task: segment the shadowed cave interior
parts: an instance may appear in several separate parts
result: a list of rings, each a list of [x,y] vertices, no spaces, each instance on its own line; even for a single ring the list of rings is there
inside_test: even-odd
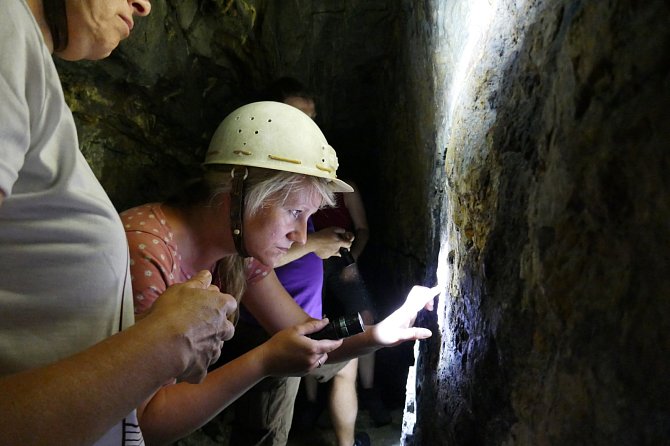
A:
[[[141,203],[162,200],[196,172],[217,123],[279,76],[295,76],[317,93],[318,123],[339,155],[340,175],[358,183],[367,209],[372,238],[359,264],[382,317],[398,306],[414,283],[442,287],[433,313],[422,313],[416,323],[434,330],[432,339],[378,352],[376,377],[387,405],[396,411],[393,426],[372,444],[447,445],[660,445],[670,439],[670,335],[670,146],[670,4],[661,0],[592,2],[572,0],[335,0],[313,1],[236,0],[226,1],[153,1],[153,11],[109,59],[92,63],[57,63],[79,129],[81,149],[119,211]],[[332,442],[327,431],[311,445]],[[202,444],[196,435],[182,444]],[[416,400],[406,401],[406,387]]]

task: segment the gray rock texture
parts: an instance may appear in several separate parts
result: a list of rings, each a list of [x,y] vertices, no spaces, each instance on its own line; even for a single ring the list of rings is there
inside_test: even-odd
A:
[[[665,443],[670,436],[668,365],[670,323],[669,234],[669,114],[668,110],[670,13],[667,2],[500,1],[496,2],[433,2],[430,9],[415,8],[413,26],[426,30],[412,43],[421,49],[437,43],[438,51],[425,67],[444,74],[445,83],[435,85],[438,141],[444,159],[445,193],[441,200],[440,238],[442,251],[437,269],[443,274],[445,287],[434,323],[441,335],[422,344],[417,367],[416,424],[412,433],[405,433],[405,444],[486,445],[651,445]],[[421,75],[410,72],[409,79],[417,86]],[[469,39],[478,39],[469,56]],[[482,31],[476,31],[477,21],[484,21]],[[465,58],[465,74],[458,73]]]

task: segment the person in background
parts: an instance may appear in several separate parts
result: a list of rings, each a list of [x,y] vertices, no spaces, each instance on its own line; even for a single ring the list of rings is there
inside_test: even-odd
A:
[[[300,376],[331,362],[339,362],[408,340],[425,338],[431,334],[427,329],[409,328],[417,311],[427,303],[435,292],[419,286],[394,316],[347,340],[313,340],[306,336],[324,327],[327,321],[312,317],[295,302],[282,286],[272,268],[287,254],[292,246],[306,244],[309,217],[325,204],[332,204],[332,193],[352,191],[350,187],[336,177],[337,157],[316,124],[303,113],[288,105],[269,101],[253,103],[239,108],[226,117],[215,132],[205,159],[203,175],[179,196],[165,203],[150,203],[122,212],[131,255],[132,282],[136,312],[141,319],[149,318],[162,300],[161,292],[175,282],[188,279],[197,270],[209,270],[215,278],[215,283],[240,299],[244,310],[234,337],[245,341],[252,334],[241,321],[252,315],[264,332],[264,339],[240,356],[211,370],[199,386],[170,380],[138,409],[140,425],[150,443],[165,443],[176,440],[204,424],[259,381],[275,376]],[[234,348],[235,342],[226,342],[224,353]]]
[[[145,0],[6,0],[0,5],[0,212],[0,434],[2,445],[67,444],[123,445],[142,444],[135,408],[171,378],[194,383],[200,382],[210,364],[219,357],[221,345],[233,335],[234,327],[226,318],[236,310],[236,300],[210,285],[211,273],[197,271],[189,281],[166,290],[150,315],[134,325],[128,268],[128,254],[122,225],[112,203],[80,153],[74,120],[66,102],[51,54],[66,60],[106,58],[132,31],[134,19],[150,14],[151,4]]]
[[[267,445],[282,446],[286,444],[293,417],[295,403],[301,378],[270,378],[253,388],[235,403],[235,421],[231,428],[231,443],[238,445]],[[349,248],[351,244],[351,234],[347,234],[341,228],[331,227],[314,232],[311,217],[308,221],[307,242],[303,245],[294,244],[290,251],[282,258],[275,269],[277,277],[286,290],[300,307],[314,318],[322,318],[323,259],[339,255],[339,248]],[[316,389],[316,381],[332,383],[329,404],[333,429],[339,446],[357,445],[364,446],[370,444],[366,432],[354,432],[357,415],[356,384],[357,357],[349,361],[328,365],[313,371],[305,378],[315,383],[310,389]],[[312,119],[316,116],[314,99],[297,79],[284,77],[273,82],[262,95],[262,99],[282,102],[298,109]],[[233,343],[235,350],[228,350],[235,355],[239,355],[263,341],[268,336],[254,318],[243,311],[241,322],[237,329],[249,335],[237,337]]]
[[[353,234],[353,242],[350,251],[352,262],[342,257],[330,257],[324,261],[324,289],[323,298],[325,313],[332,317],[342,314],[351,314],[360,313],[365,324],[374,324],[375,320],[374,308],[366,286],[358,267],[358,260],[362,254],[369,239],[369,232],[365,208],[357,185],[351,180],[346,181],[354,188],[352,193],[335,195],[336,205],[318,210],[313,218],[315,229],[320,229],[335,226]],[[368,411],[375,424],[381,426],[391,422],[391,416],[374,385],[375,361],[375,352],[358,358],[359,400],[362,408]]]
[[[355,364],[350,364],[338,374],[329,395],[329,407],[332,421],[336,432],[353,430],[357,414],[359,400],[362,407],[367,410],[376,425],[381,426],[391,422],[391,415],[383,403],[374,384],[375,362],[375,353],[358,357]],[[375,311],[367,289],[356,263],[349,265],[339,254],[323,257],[325,266],[325,278],[323,292],[323,303],[326,314],[333,316],[360,313],[366,326],[375,323]],[[326,207],[316,212],[314,222],[318,230],[333,230],[353,241],[350,251],[355,261],[362,254],[369,239],[369,229],[364,205],[359,190],[351,180],[346,181],[355,188],[351,194],[336,194],[337,201],[334,207]],[[314,120],[317,115],[314,97],[299,80],[289,77],[281,77],[266,90],[265,97],[284,102],[301,110]],[[317,403],[317,382],[312,374],[303,380],[307,401],[306,408],[301,411],[297,425],[303,424],[308,426],[314,423],[320,411]],[[359,393],[357,397],[356,384],[358,377]]]

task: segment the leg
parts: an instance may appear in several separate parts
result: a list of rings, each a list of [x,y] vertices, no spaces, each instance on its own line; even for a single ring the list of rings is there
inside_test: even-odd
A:
[[[367,410],[376,426],[382,426],[390,423],[392,420],[391,414],[384,404],[377,389],[374,385],[374,374],[375,354],[373,353],[357,358],[359,359],[360,387],[359,395],[361,410]]]
[[[374,377],[375,357],[375,353],[370,353],[363,356],[358,357],[358,368],[359,382],[362,389],[372,389],[374,386]]]
[[[316,403],[317,399],[317,383],[316,378],[310,375],[308,375],[303,378],[304,379],[305,393],[307,401],[311,403]]]
[[[357,359],[352,359],[333,379],[329,404],[331,419],[337,439],[338,446],[352,446],[354,443],[354,433],[355,425],[358,409],[356,390]]]
[[[392,421],[391,415],[381,399],[378,390],[374,385],[375,365],[375,353],[371,353],[366,355],[359,357],[359,366],[358,366],[360,390],[359,395],[361,406],[361,410],[367,410],[376,425],[380,426],[388,424]],[[373,323],[374,319],[371,311],[366,309],[361,311],[361,315],[366,325]]]
[[[292,428],[296,430],[309,430],[315,427],[317,421],[322,411],[322,406],[318,400],[318,384],[314,376],[307,375],[302,378],[302,382],[304,391],[303,399],[297,402],[292,423]]]
[[[359,357],[358,369],[359,381],[362,389],[372,389],[374,386],[375,360],[375,352]],[[365,325],[370,325],[374,324],[374,318],[370,310],[364,310],[360,312]]]
[[[261,381],[238,399],[231,407],[235,414],[231,432],[231,444],[238,446],[282,446],[286,445],[293,415],[294,405],[300,382],[300,378],[296,377],[283,378],[279,377],[270,377]],[[224,351],[227,360],[234,358],[265,342],[269,337],[266,332],[259,327],[240,321],[236,328],[236,336],[231,340],[227,342]]]
[[[294,405],[300,382],[300,378],[296,377],[286,378],[266,378],[238,399],[235,405],[235,418],[232,426],[231,439],[230,443],[239,446],[286,446],[293,416]]]

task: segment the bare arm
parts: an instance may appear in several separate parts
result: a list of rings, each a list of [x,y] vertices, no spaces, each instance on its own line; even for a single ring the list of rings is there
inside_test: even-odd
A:
[[[284,329],[313,319],[297,304],[284,288],[274,272],[273,272],[262,280],[249,285],[242,301],[247,309],[267,332],[272,334]],[[331,362],[340,362],[379,349],[382,345],[377,345],[373,336],[366,332],[345,340],[341,347],[331,352],[328,357]]]
[[[351,252],[356,261],[359,258],[366,246],[369,239],[369,229],[365,209],[361,195],[357,187],[351,180],[347,182],[354,188],[353,192],[343,194],[345,207],[347,208],[354,224],[355,232],[355,238],[351,247]]]
[[[309,253],[313,252],[322,259],[325,259],[334,256],[339,256],[339,249],[342,247],[349,248],[352,242],[347,238],[342,236],[347,233],[343,228],[335,227],[330,227],[311,233],[309,233],[305,244],[294,243],[287,254],[283,256],[275,267],[283,266]]]
[[[147,444],[168,444],[184,436],[203,425],[266,376],[301,376],[318,366],[318,360],[340,345],[341,341],[314,341],[304,336],[325,326],[325,321],[313,321],[283,330],[261,345],[209,373],[204,381],[197,385],[181,383],[164,387],[145,405],[139,409],[140,424]]]
[[[208,365],[218,357],[222,337],[228,339],[232,333],[225,316],[235,308],[234,300],[208,287],[211,276],[199,274],[191,281],[177,286],[165,293],[163,303],[154,313],[130,328],[107,339],[82,352],[49,365],[0,378],[0,431],[8,444],[26,445],[39,444],[48,438],[51,444],[91,444],[129,413],[171,377],[181,377],[197,382]]]
[[[283,329],[306,322],[313,320],[293,299],[282,285],[274,271],[261,280],[248,284],[246,291],[242,300],[243,304],[260,324],[268,333],[273,334]]]
[[[248,309],[265,329],[274,336],[266,342],[243,355],[210,372],[202,383],[196,386],[184,383],[169,385],[162,388],[139,408],[138,413],[142,430],[148,444],[165,444],[182,437],[203,425],[254,385],[267,376],[293,376],[304,375],[317,366],[320,359],[323,363],[332,351],[341,345],[341,341],[315,341],[303,335],[323,329],[328,320],[314,320],[300,308],[286,291],[273,271],[268,276],[256,282],[249,284],[242,300]]]
[[[421,286],[414,286],[409,293],[403,305],[382,321],[376,325],[366,326],[365,332],[351,337],[344,340],[342,347],[332,352],[328,357],[334,362],[342,361],[373,352],[381,348],[395,346],[404,342],[425,339],[432,335],[431,331],[425,328],[413,327],[414,322],[419,311],[426,309],[432,311],[434,298],[439,292],[438,287],[428,288]]]
[[[422,308],[432,309],[432,300],[438,293],[437,288],[430,289],[425,287],[415,286],[409,294],[404,304],[388,317],[378,324],[366,327],[366,332],[345,339],[342,346],[332,351],[328,356],[329,362],[339,362],[373,352],[381,348],[393,346],[408,341],[427,338],[432,334],[429,329],[412,327],[417,314]],[[276,274],[272,273],[258,282],[249,285],[242,301],[247,308],[265,330],[271,333],[311,320],[310,316],[296,303],[280,283]]]

